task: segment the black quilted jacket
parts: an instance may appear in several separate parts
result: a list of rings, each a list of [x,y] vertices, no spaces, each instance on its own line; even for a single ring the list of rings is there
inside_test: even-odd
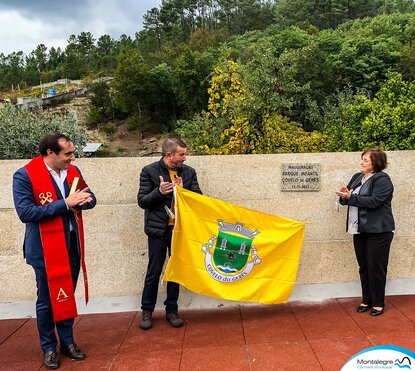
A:
[[[145,210],[145,223],[144,230],[147,235],[151,237],[163,237],[167,231],[169,218],[164,208],[165,205],[171,207],[173,194],[163,196],[159,191],[160,181],[159,176],[161,175],[166,182],[170,180],[168,169],[163,160],[160,160],[144,167],[141,172],[139,182],[139,189],[137,197],[138,205]],[[202,194],[197,179],[196,171],[191,167],[183,164],[178,170],[178,176],[183,177],[183,188]]]

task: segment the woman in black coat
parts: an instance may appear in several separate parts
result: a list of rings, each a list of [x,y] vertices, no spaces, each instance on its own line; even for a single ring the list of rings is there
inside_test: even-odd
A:
[[[335,193],[339,196],[341,205],[348,205],[347,232],[353,235],[354,248],[359,266],[359,271],[362,289],[362,302],[357,308],[357,312],[362,313],[370,309],[372,317],[383,314],[384,305],[386,278],[390,247],[393,238],[395,226],[391,206],[391,202],[393,195],[393,187],[390,177],[382,171],[387,167],[387,158],[385,153],[378,149],[370,149],[362,152],[360,164],[361,172],[354,175],[346,187],[342,187]]]

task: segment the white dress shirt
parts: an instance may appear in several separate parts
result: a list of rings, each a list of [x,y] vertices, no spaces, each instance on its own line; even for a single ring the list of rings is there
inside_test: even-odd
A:
[[[66,198],[64,182],[66,180],[67,174],[67,170],[60,170],[59,174],[54,170],[46,163],[45,164],[46,166],[52,176],[60,191],[63,199],[65,202],[67,208],[69,211],[69,207],[66,203],[65,198]],[[70,226],[70,231],[74,230],[72,223],[73,222],[69,222]]]

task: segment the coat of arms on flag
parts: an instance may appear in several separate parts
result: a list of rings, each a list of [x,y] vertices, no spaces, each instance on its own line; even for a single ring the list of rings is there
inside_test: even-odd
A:
[[[259,264],[261,260],[254,245],[252,245],[253,240],[260,231],[256,230],[252,230],[244,227],[242,223],[233,224],[218,220],[219,231],[218,236],[212,236],[207,243],[202,246],[202,250],[205,254],[205,266],[211,277],[218,281],[225,282],[234,282],[247,276],[252,270],[254,265]]]
[[[304,223],[238,206],[202,195],[176,186],[176,215],[172,241],[172,251],[163,280],[177,282],[192,291],[209,296],[231,300],[267,303],[283,303],[287,301],[295,283],[304,233]]]

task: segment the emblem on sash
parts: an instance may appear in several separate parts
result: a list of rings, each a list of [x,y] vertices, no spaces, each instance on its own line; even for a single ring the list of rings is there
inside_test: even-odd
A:
[[[63,289],[64,288],[60,288],[58,292],[57,299],[55,299],[59,302],[60,302],[64,301],[68,299],[68,295],[66,293]]]
[[[261,262],[261,258],[257,255],[257,251],[255,247],[252,243],[255,237],[261,231],[248,229],[241,223],[231,224],[218,219],[219,233],[209,239],[207,243],[202,246],[202,250],[205,254],[205,266],[207,271],[213,279],[222,282],[234,282],[244,278],[252,271],[253,267]]]
[[[43,192],[39,194],[40,203],[43,205],[46,203],[50,203],[53,202],[52,193],[50,192],[43,193]]]

